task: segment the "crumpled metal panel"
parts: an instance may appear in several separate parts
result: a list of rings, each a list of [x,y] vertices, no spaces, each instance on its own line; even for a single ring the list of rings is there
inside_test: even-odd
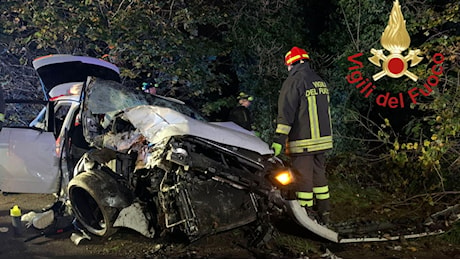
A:
[[[220,125],[199,121],[184,115],[169,108],[154,106],[148,106],[144,105],[125,110],[125,117],[137,128],[138,128],[148,141],[155,144],[166,138],[173,136],[190,135],[199,137],[223,144],[230,145],[254,151],[262,155],[273,153],[267,144],[260,139],[249,132],[237,131],[231,129]]]
[[[146,218],[144,214],[144,210],[141,205],[137,202],[136,202],[127,207],[122,209],[113,225],[115,227],[126,227],[132,229],[149,238],[153,238],[155,234],[155,229],[151,226],[149,222]]]
[[[286,202],[287,208],[290,212],[296,222],[303,227],[320,236],[330,241],[337,242],[339,241],[339,234],[334,231],[324,226],[319,224],[308,216],[306,211],[304,207],[301,207],[297,200],[287,200]]]
[[[257,211],[252,201],[249,192],[245,190],[239,190],[229,186],[229,185],[212,180],[200,180],[196,178],[193,181],[186,184],[187,193],[190,197],[190,204],[195,214],[198,221],[198,228],[200,236],[228,230],[245,225],[254,221],[257,219]]]
[[[104,114],[104,120],[100,123],[104,128],[108,126],[114,115],[124,110],[125,116],[135,127],[139,129],[149,142],[155,144],[165,138],[173,136],[192,135],[220,143],[234,146],[257,152],[262,155],[273,154],[273,152],[266,143],[249,131],[244,130],[232,122],[218,123],[207,122],[204,118],[180,101],[170,98],[147,94],[125,86],[117,82],[93,78],[90,81],[86,89],[86,107],[92,115],[100,114]]]

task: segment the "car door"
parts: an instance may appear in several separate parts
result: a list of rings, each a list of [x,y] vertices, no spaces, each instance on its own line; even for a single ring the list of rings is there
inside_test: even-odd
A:
[[[61,152],[55,150],[62,147],[61,129],[65,122],[72,123],[67,118],[69,107],[77,101],[71,98],[66,101],[62,100],[67,95],[72,95],[67,87],[64,92],[60,92],[60,87],[66,84],[74,85],[83,83],[89,75],[107,79],[120,81],[119,69],[115,65],[99,59],[91,57],[67,55],[63,55],[49,55],[37,58],[33,62],[33,66],[39,76],[42,87],[47,104],[47,108],[43,111],[42,106],[38,108],[31,108],[30,102],[24,104],[7,102],[4,125],[0,132],[0,190],[4,192],[27,193],[53,193],[58,192],[61,173],[59,168]],[[29,114],[36,115],[35,118],[22,118]],[[63,179],[67,173],[70,177],[70,172],[62,171]],[[34,109],[36,110],[35,114],[30,112]]]
[[[6,104],[6,112],[4,125],[0,132],[0,190],[4,193],[53,193],[57,191],[58,187],[58,169],[55,157],[54,108],[53,102],[49,102],[46,108],[45,118],[43,118],[44,128],[29,127],[27,123],[34,120],[18,118],[14,112],[18,111],[15,106],[24,107],[17,103],[13,104],[9,103]],[[31,108],[24,108],[28,110]]]

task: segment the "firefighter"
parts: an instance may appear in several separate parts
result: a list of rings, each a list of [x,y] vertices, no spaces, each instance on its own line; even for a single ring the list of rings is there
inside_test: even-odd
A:
[[[146,93],[153,94],[151,95],[156,95],[157,91],[158,85],[157,83],[153,84],[151,83],[143,82],[142,85],[142,90]]]
[[[285,64],[288,70],[288,76],[282,86],[278,100],[278,107],[277,124],[272,147],[276,156],[284,151],[289,157],[293,167],[300,175],[299,185],[296,189],[296,197],[301,206],[305,208],[310,217],[316,219],[321,224],[328,225],[330,208],[329,197],[330,197],[328,183],[325,172],[325,152],[333,147],[332,138],[332,130],[329,103],[329,93],[326,82],[319,76],[315,72],[309,65],[309,54],[303,49],[294,46],[285,56]]]
[[[228,118],[229,121],[232,121],[247,130],[252,131],[252,123],[253,123],[251,114],[249,108],[249,107],[254,99],[255,98],[243,92],[239,93],[239,94],[237,98],[239,103],[237,107],[233,108],[230,112]]]

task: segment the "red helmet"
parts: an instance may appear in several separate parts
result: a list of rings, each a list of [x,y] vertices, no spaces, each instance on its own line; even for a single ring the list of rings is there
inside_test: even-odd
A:
[[[292,65],[295,62],[304,59],[309,59],[309,56],[307,52],[303,49],[297,47],[293,47],[290,51],[286,53],[285,58],[285,65],[290,66],[288,65]]]

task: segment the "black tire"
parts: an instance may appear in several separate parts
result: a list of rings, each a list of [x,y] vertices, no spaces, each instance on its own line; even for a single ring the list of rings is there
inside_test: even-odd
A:
[[[72,206],[72,210],[79,222],[92,234],[103,237],[108,237],[115,233],[118,230],[113,225],[119,212],[117,208],[105,205],[104,201],[105,195],[102,191],[101,187],[105,186],[101,182],[100,173],[96,174],[88,172],[83,172],[72,179],[69,184],[68,188],[69,196]],[[111,178],[107,173],[101,173],[107,176],[107,178]]]

